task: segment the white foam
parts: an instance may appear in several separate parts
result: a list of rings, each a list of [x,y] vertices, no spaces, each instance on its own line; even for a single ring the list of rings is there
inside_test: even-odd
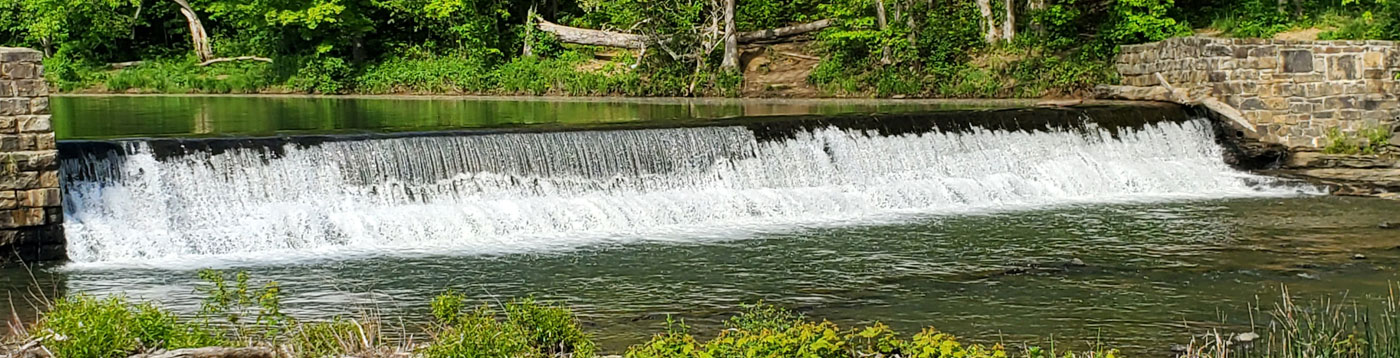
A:
[[[157,159],[143,143],[133,141],[133,154],[118,157],[66,159],[62,170],[87,178],[63,183],[69,256],[74,263],[206,265],[213,261],[253,262],[369,254],[461,253],[478,254],[563,250],[601,243],[655,239],[687,240],[838,222],[843,224],[915,215],[946,214],[1090,202],[1295,195],[1302,189],[1234,170],[1225,165],[1206,120],[1155,124],[1110,140],[1106,132],[976,132],[889,136],[827,127],[786,140],[760,142],[744,127],[724,127],[403,138],[326,143],[309,147],[288,146],[279,158],[249,149]]]

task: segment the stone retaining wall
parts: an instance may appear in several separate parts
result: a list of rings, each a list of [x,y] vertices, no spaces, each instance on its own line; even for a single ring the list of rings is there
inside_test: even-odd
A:
[[[59,259],[65,256],[61,226],[62,216],[55,137],[50,124],[47,84],[44,80],[40,53],[30,49],[0,47],[0,263]]]
[[[1335,128],[1351,134],[1362,129],[1379,127],[1389,129],[1400,120],[1400,86],[1396,83],[1400,72],[1400,47],[1389,41],[1293,41],[1254,39],[1224,39],[1201,37],[1186,37],[1145,44],[1123,46],[1115,64],[1124,85],[1146,87],[1161,85],[1158,73],[1173,86],[1191,91],[1208,91],[1210,95],[1239,110],[1246,121],[1253,125],[1261,140],[1296,147],[1321,147],[1325,145],[1328,129]]]

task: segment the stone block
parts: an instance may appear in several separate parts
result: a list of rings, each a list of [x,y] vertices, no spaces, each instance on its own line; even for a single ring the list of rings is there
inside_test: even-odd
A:
[[[3,71],[3,78],[6,78],[14,80],[35,79],[40,78],[37,74],[37,66],[32,63],[5,63],[0,67],[0,71]]]
[[[41,225],[45,224],[45,212],[43,208],[20,208],[9,211],[11,217],[8,223],[0,223],[0,225],[7,224],[14,225],[10,227],[28,227]]]
[[[32,208],[53,207],[61,206],[61,198],[59,188],[42,188],[40,189],[33,189],[25,191],[23,195],[20,199],[20,206]]]
[[[1289,109],[1290,105],[1287,99],[1279,97],[1274,97],[1272,98],[1264,98],[1263,101],[1264,104],[1267,109],[1274,110],[1284,110]]]
[[[1214,57],[1228,57],[1233,55],[1234,51],[1230,47],[1221,45],[1206,45],[1203,50],[1205,56]]]
[[[54,170],[58,169],[57,150],[47,150],[45,151],[32,151],[11,153],[10,156],[21,156],[22,158],[16,160],[20,165],[20,169],[26,171],[41,171]]]
[[[7,134],[5,135],[0,135],[0,152],[11,152],[20,150],[20,136],[11,134]]]
[[[0,79],[0,97],[12,97],[16,95],[15,85],[14,80]]]
[[[46,171],[38,176],[38,188],[58,188],[61,186],[59,185],[58,172],[56,171]]]
[[[1351,80],[1360,79],[1361,77],[1358,55],[1341,55],[1327,58],[1327,79],[1332,80]]]
[[[1367,69],[1381,69],[1385,68],[1385,57],[1382,52],[1368,51],[1363,54],[1363,67]]]
[[[0,62],[29,62],[36,63],[42,61],[42,53],[36,50],[24,48],[10,48],[0,47]]]
[[[1353,96],[1335,96],[1333,97],[1329,97],[1324,100],[1324,109],[1330,109],[1343,110],[1357,108],[1357,99]]]
[[[47,84],[42,80],[14,80],[14,90],[16,96],[25,97],[33,97],[48,96],[48,91]]]
[[[11,191],[8,190],[4,191],[0,191],[0,209],[8,210],[17,208],[19,205],[19,200],[16,194],[16,191]]]
[[[18,172],[17,166],[12,162],[0,163],[0,171],[4,172],[0,177],[0,190],[25,190],[38,187],[39,181],[39,174],[35,172]]]
[[[29,99],[25,98],[0,98],[0,116],[13,116],[29,114]]]
[[[52,132],[50,115],[30,115],[26,116],[20,116],[17,125],[21,133]]]
[[[56,145],[55,134],[51,132],[47,133],[43,133],[35,135],[35,145],[37,150],[56,150]]]
[[[38,97],[30,100],[30,114],[50,114],[49,101],[48,97]]]

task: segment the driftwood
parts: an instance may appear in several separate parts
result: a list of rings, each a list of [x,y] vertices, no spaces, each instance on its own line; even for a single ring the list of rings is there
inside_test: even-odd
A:
[[[561,42],[573,44],[631,49],[643,49],[652,44],[656,44],[658,40],[642,35],[622,32],[588,29],[565,26],[539,19],[536,25],[537,29],[555,35]],[[833,26],[835,21],[827,19],[812,22],[779,28],[737,33],[736,40],[741,44],[775,40],[820,30]]]
[[[269,58],[253,56],[241,56],[239,57],[234,57],[216,58],[207,60],[200,63],[199,66],[207,66],[216,63],[238,61],[257,61],[271,63],[274,61]]]
[[[271,349],[262,347],[243,347],[239,348],[217,347],[205,347],[201,348],[194,348],[178,349],[147,354],[140,354],[131,356],[130,358],[274,358],[274,353]]]
[[[33,340],[26,343],[12,351],[9,357],[14,358],[51,358],[52,356],[51,352],[44,348],[39,340]]]

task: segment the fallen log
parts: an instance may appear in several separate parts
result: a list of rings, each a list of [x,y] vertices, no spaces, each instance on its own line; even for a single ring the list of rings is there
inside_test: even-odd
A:
[[[271,349],[262,347],[242,347],[238,348],[220,347],[204,347],[200,348],[194,348],[178,349],[147,354],[141,354],[130,356],[130,358],[273,358],[274,354]]]
[[[216,58],[201,62],[198,66],[207,66],[216,63],[238,61],[257,61],[269,63],[274,62],[269,58],[253,56],[241,56],[239,57],[234,57]]]
[[[739,32],[738,37],[738,43],[750,43],[778,39],[820,30],[833,26],[836,23],[830,19],[824,19],[816,21],[791,26],[748,32]]]
[[[649,45],[657,43],[658,39],[653,39],[643,35],[621,32],[579,28],[561,25],[540,19],[536,23],[536,29],[555,35],[561,42],[573,44],[632,49],[643,49]],[[835,22],[829,18],[812,22],[779,28],[747,32],[741,32],[737,34],[737,41],[741,44],[775,40],[820,30],[833,26]]]
[[[123,69],[129,67],[137,66],[143,64],[145,61],[138,60],[136,61],[131,61],[121,62],[109,63],[109,67],[113,69]]]
[[[643,49],[650,41],[646,36],[627,33],[577,28],[555,24],[541,19],[536,25],[539,30],[555,35],[561,42],[574,44],[633,49]]]

